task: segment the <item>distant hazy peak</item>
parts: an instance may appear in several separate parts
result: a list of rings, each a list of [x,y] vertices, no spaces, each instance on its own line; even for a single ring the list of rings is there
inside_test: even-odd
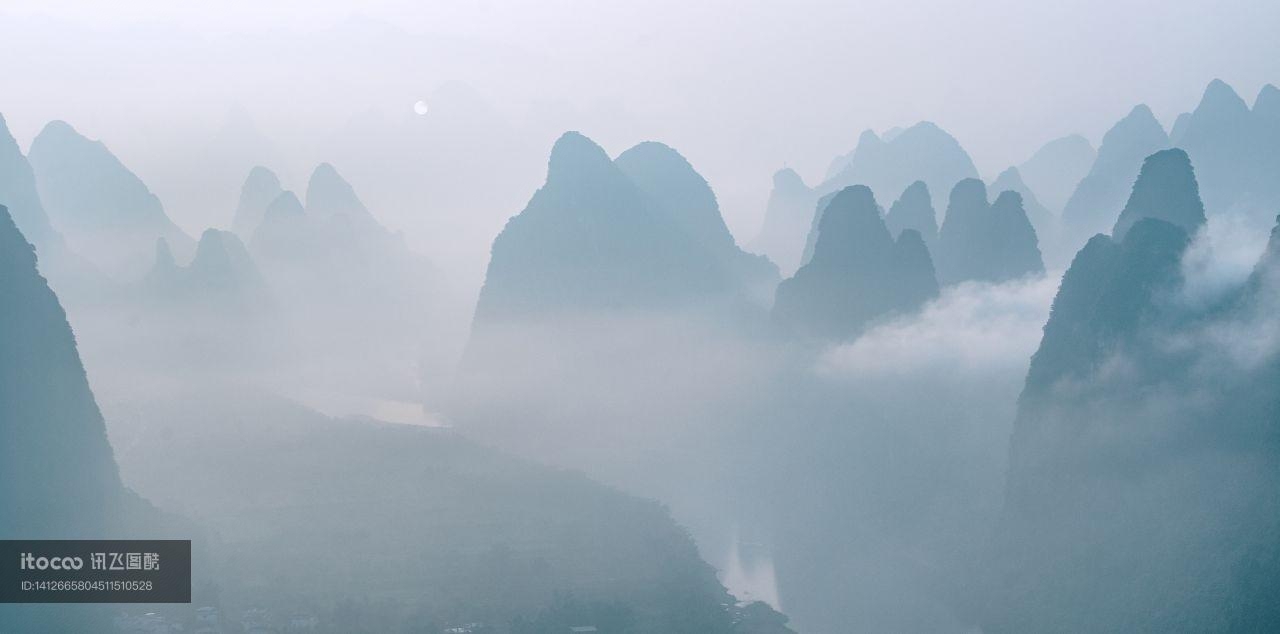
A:
[[[251,258],[244,244],[234,233],[211,228],[204,231],[198,243],[195,256],[189,267],[192,271],[225,271],[242,272],[249,271],[256,275],[256,271]]]
[[[881,145],[885,142],[871,129],[865,129],[859,136],[857,143],[855,147],[872,146]]]
[[[619,155],[618,159],[625,155],[646,155],[652,157],[660,157],[661,160],[669,160],[675,162],[681,162],[688,165],[688,161],[678,151],[662,142],[654,141],[642,141],[633,146]]]
[[[986,186],[980,179],[972,178],[966,178],[956,183],[949,194],[948,215],[955,209],[985,207],[988,202]]]
[[[646,141],[626,150],[614,160],[615,167],[661,207],[655,211],[665,211],[674,223],[705,246],[718,249],[734,249],[734,240],[722,218],[715,195],[709,184],[678,151],[662,143]]]
[[[1280,121],[1280,89],[1270,83],[1263,86],[1254,102],[1253,111],[1255,115],[1261,117],[1275,121]]]
[[[1185,151],[1176,148],[1155,152],[1145,159],[1130,196],[1113,229],[1112,235],[1118,240],[1124,239],[1126,233],[1139,221],[1146,218],[1154,218],[1166,221],[1179,227],[1189,234],[1194,234],[1206,222],[1204,209],[1192,165]]]
[[[0,113],[0,205],[6,206],[18,228],[30,242],[42,248],[52,243],[59,243],[62,239],[53,228],[40,200],[33,170],[11,133],[4,117]]]
[[[95,160],[106,160],[114,163],[125,169],[123,165],[100,140],[90,139],[79,132],[64,120],[54,120],[47,123],[36,136],[32,142],[30,153],[36,155],[55,147],[60,151],[68,146],[79,149],[90,149]]]
[[[280,187],[281,183],[277,175],[271,169],[258,165],[251,168],[242,189],[261,189],[273,186]]]
[[[991,213],[1005,230],[1021,234],[1022,238],[1018,240],[1019,245],[1028,251],[1038,248],[1038,237],[1033,223],[1026,209],[1026,201],[1020,191],[1010,190],[1005,190],[1000,192],[991,206]],[[1027,260],[1040,260],[1040,262],[1030,264],[1030,268],[1037,270],[1043,270],[1042,260],[1038,251],[1033,258],[1030,254],[1024,254]]]
[[[923,181],[917,180],[905,188],[897,200],[893,202],[885,217],[886,224],[892,234],[900,237],[907,231],[914,231],[929,244],[935,239],[938,231],[936,213],[932,205],[932,199],[927,184]]]
[[[845,260],[851,257],[864,258],[869,255],[888,252],[892,245],[893,239],[881,217],[879,207],[870,188],[862,185],[854,185],[843,189],[834,196],[822,215],[814,245],[811,261],[820,262],[827,260]]]
[[[847,339],[856,336],[873,321],[893,313],[915,311],[939,292],[928,248],[918,231],[905,229],[895,243],[871,189],[863,185],[851,185],[832,194],[820,216],[811,258],[777,288],[773,313],[774,322],[793,334],[829,339]]]
[[[363,204],[348,181],[344,179],[330,163],[325,162],[319,164],[313,171],[309,179],[306,194],[306,205],[313,210],[318,206],[325,207],[343,208],[347,211],[365,211]]]
[[[580,179],[591,180],[603,174],[610,174],[615,170],[610,158],[603,148],[587,137],[576,131],[571,131],[563,134],[555,143],[552,149],[548,165],[548,173],[546,181],[548,186],[567,180],[576,180]]]
[[[942,128],[932,121],[923,120],[901,131],[897,136],[910,131],[923,132],[927,131],[933,133],[937,133],[949,135]]]
[[[699,195],[711,195],[710,204],[715,205],[714,195],[705,179],[697,172],[684,156],[674,149],[662,143],[653,141],[644,141],[622,152],[613,162],[616,166],[635,181],[653,181],[666,187],[677,186],[684,190],[696,188]]]
[[[887,142],[870,131],[864,132],[855,151],[836,160],[828,178],[815,188],[819,195],[836,191],[848,185],[865,184],[885,196],[896,194],[917,180],[924,180],[934,192],[948,191],[959,179],[977,176],[977,171],[970,156],[955,138],[932,122],[921,121],[903,130]]]
[[[291,191],[286,190],[279,194],[268,206],[264,216],[264,221],[287,218],[301,217],[305,215],[305,211],[302,204],[296,195]]]
[[[864,185],[853,185],[842,188],[832,198],[828,206],[834,208],[857,209],[863,212],[877,209],[878,207],[871,189]],[[825,214],[820,228],[827,223]]]
[[[65,121],[59,120],[54,120],[47,123],[33,140],[31,148],[34,153],[38,147],[65,147],[69,145],[75,147],[92,148],[93,153],[123,167],[123,165],[118,159],[101,140],[88,138]]]
[[[1023,173],[1017,168],[1012,167],[1001,172],[991,184],[991,190],[998,192],[1010,191],[1018,193],[1023,204],[1043,207],[1036,194],[1023,178]],[[1048,211],[1041,209],[1040,213],[1048,215]],[[1028,216],[1033,212],[1028,209]]]
[[[1000,173],[994,181],[991,186],[993,190],[998,191],[1010,190],[1011,191],[1019,191],[1026,186],[1017,167],[1011,166]]]
[[[1146,104],[1139,104],[1105,134],[1100,151],[1108,144],[1136,138],[1142,139],[1159,137],[1163,141],[1167,141],[1167,135],[1164,129]]]
[[[819,222],[819,233],[815,246],[815,256],[824,249],[824,244],[830,242],[838,231],[851,226],[867,225],[873,221],[882,224],[877,203],[871,190],[863,185],[854,185],[845,188],[835,194],[828,205]]]
[[[1027,159],[1018,166],[1019,176],[1029,189],[1035,192],[1036,200],[1055,213],[1062,211],[1072,193],[1087,174],[1097,158],[1097,151],[1088,139],[1078,134],[1072,134],[1051,140],[1039,148]]]
[[[1057,148],[1064,147],[1068,147],[1084,149],[1091,151],[1095,149],[1090,141],[1082,135],[1077,133],[1073,133],[1065,136],[1056,138],[1046,143],[1037,150],[1036,154]]]
[[[995,200],[992,204],[992,208],[1001,207],[1016,207],[1021,208],[1023,204],[1023,197],[1019,192],[1007,189],[1000,192]]]
[[[798,191],[807,190],[808,188],[800,175],[792,169],[788,167],[776,171],[773,176],[773,185],[775,189],[782,191]]]
[[[814,214],[814,192],[792,168],[783,168],[774,173],[770,192],[759,232],[750,245],[751,250],[768,256],[783,272],[792,273],[799,265],[799,259],[807,242],[807,235],[811,228]]]
[[[227,250],[227,243],[231,241],[239,242],[232,233],[212,228],[208,228],[202,233],[197,246],[195,260],[199,261],[202,257],[209,257],[215,255],[220,252],[224,254]]]
[[[352,186],[331,163],[320,163],[314,170],[308,182],[305,201],[305,210],[309,216],[324,227],[323,231],[360,239],[379,239],[389,234],[386,230],[369,211]]]
[[[704,179],[674,150],[657,143],[641,144],[613,162],[600,146],[575,131],[562,135],[551,149],[546,182],[533,195],[523,210],[511,219],[493,241],[489,265],[473,319],[482,331],[498,321],[521,319],[540,320],[553,313],[578,308],[621,310],[679,305],[711,299],[722,308],[776,282],[778,272],[766,259],[741,252],[724,226],[714,196]]]
[[[906,187],[891,206],[887,216],[895,216],[907,211],[910,215],[925,214],[932,218],[932,231],[936,234],[936,214],[933,210],[931,195],[927,185],[924,181],[917,180]],[[912,227],[919,231],[921,227]]]
[[[325,162],[320,162],[314,169],[310,177],[308,190],[316,186],[335,185],[343,185],[350,187],[346,180],[342,178],[336,169],[331,163]]]
[[[1058,162],[1065,156],[1076,158],[1083,156],[1092,157],[1096,155],[1096,149],[1089,140],[1082,135],[1073,133],[1068,135],[1050,140],[1040,147],[1027,159],[1020,166],[1025,167],[1030,167],[1034,170],[1037,164],[1044,162]]]
[[[238,241],[231,233],[209,228],[202,233],[197,244],[195,255],[188,267],[194,270],[223,267],[231,258],[226,244],[228,235],[232,239]]]
[[[861,162],[871,161],[887,146],[887,142],[870,129],[865,129],[859,136],[852,150],[846,154],[838,156],[831,163],[824,178],[824,182],[839,178],[842,174]]]
[[[1043,207],[1036,194],[1025,182],[1020,171],[1017,167],[1010,167],[999,174],[991,186],[991,190],[998,192],[1010,191],[1018,193],[1021,201],[1025,208],[1028,216],[1039,231],[1045,228],[1045,224],[1052,220],[1051,214]],[[1032,207],[1036,208],[1033,213]],[[1044,216],[1039,218],[1035,215]]]
[[[62,120],[51,120],[40,131],[37,136],[45,136],[49,138],[70,137],[74,137],[85,138],[68,123]]]
[[[1148,120],[1158,122],[1153,112],[1147,104],[1143,103],[1139,103],[1133,107],[1122,121],[1129,120]]]
[[[283,191],[278,176],[272,171],[262,166],[254,166],[250,171],[241,188],[239,200],[233,219],[232,230],[244,237],[251,236],[261,222],[267,207]]]
[[[153,263],[155,238],[164,236],[179,255],[186,256],[194,246],[194,241],[177,227],[167,215],[160,200],[141,179],[100,141],[88,139],[63,121],[54,121],[47,124],[32,142],[27,158],[34,173],[40,201],[51,222],[67,240],[71,249],[111,276],[131,277],[144,273]]]
[[[925,120],[908,127],[895,136],[893,140],[898,141],[909,138],[913,136],[920,137],[927,137],[945,139],[958,144],[954,136],[932,121]]]
[[[1196,109],[1197,113],[1202,111],[1238,115],[1242,115],[1248,112],[1249,108],[1245,101],[1239,96],[1234,89],[1220,79],[1214,79],[1208,84]]]
[[[946,217],[939,233],[935,259],[939,280],[945,284],[953,284],[971,280],[1001,282],[1044,271],[1043,259],[1038,246],[1038,237],[1023,206],[1022,196],[1018,192],[1006,191],[1001,193],[994,204],[988,204],[986,185],[981,180],[969,178],[959,181],[951,191]]]
[[[34,167],[38,163],[37,156],[54,156],[56,160],[81,162],[112,171],[112,176],[119,179],[133,181],[132,185],[137,188],[138,192],[154,199],[154,196],[146,186],[102,141],[86,137],[64,121],[54,120],[46,124],[33,140],[29,154]],[[159,207],[159,201],[155,198],[155,205],[163,216],[163,211]]]
[[[922,202],[932,204],[931,197],[927,184],[921,180],[916,180],[905,188],[898,199],[902,202]]]

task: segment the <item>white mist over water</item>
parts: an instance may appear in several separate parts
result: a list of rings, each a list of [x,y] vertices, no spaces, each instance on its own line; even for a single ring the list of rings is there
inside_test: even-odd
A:
[[[917,314],[893,320],[871,330],[853,342],[832,348],[819,362],[816,372],[833,380],[861,380],[876,377],[909,377],[922,372],[956,376],[984,375],[994,372],[1021,374],[1039,343],[1042,329],[1061,278],[1061,272],[1050,272],[1045,275],[999,284],[969,282],[945,289],[940,297]]]
[[[746,542],[741,539],[738,527],[734,526],[728,551],[725,558],[726,566],[720,573],[720,580],[733,595],[743,602],[762,601],[782,612],[772,556],[768,545],[758,542]]]
[[[1233,209],[1219,212],[1209,211],[1205,228],[1197,233],[1183,258],[1182,265],[1184,284],[1180,299],[1191,306],[1206,306],[1220,299],[1225,294],[1238,287],[1249,277],[1266,247],[1274,219],[1264,215],[1247,213],[1241,210]]]

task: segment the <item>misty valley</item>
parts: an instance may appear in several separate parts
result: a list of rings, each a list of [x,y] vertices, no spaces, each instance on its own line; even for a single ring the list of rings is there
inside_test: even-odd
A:
[[[1022,162],[982,170],[954,135],[932,121],[855,136],[822,174],[785,166],[759,185],[757,228],[727,222],[719,183],[663,139],[601,142],[568,126],[503,120],[464,85],[449,85],[399,118],[359,117],[301,157],[243,110],[189,152],[95,138],[96,121],[0,118],[0,540],[190,539],[190,603],[0,603],[0,632],[569,634],[936,632],[1269,632],[1280,628],[1280,90],[1268,83],[1251,103],[1217,79],[1168,127],[1141,103],[1118,115],[1104,135],[1045,138]],[[438,217],[428,240],[401,226],[424,214]]]

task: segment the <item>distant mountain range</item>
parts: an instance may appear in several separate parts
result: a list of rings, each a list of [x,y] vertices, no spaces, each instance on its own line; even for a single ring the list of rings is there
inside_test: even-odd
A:
[[[476,310],[476,329],[481,329],[488,323],[548,318],[562,312],[674,307],[745,301],[769,292],[777,278],[776,269],[762,258],[746,254],[738,249],[724,224],[710,188],[677,152],[659,144],[641,144],[611,160],[599,146],[580,134],[570,132],[559,138],[551,152],[546,183],[493,241],[492,256]]]
[[[32,143],[28,158],[34,170],[40,198],[52,223],[66,238],[71,249],[83,256],[108,274],[124,279],[138,279],[150,267],[156,240],[163,237],[177,254],[185,259],[192,253],[196,243],[170,220],[158,199],[139,178],[117,159],[104,144],[82,136],[67,123],[55,120],[44,127]]]
[[[778,288],[773,313],[774,320],[784,329],[803,335],[834,339],[852,339],[873,321],[896,314],[915,311],[938,294],[938,285],[929,251],[918,230],[907,229],[894,239],[887,228],[871,190],[864,186],[851,186],[835,194],[823,213],[812,258]]]
[[[822,183],[810,189],[792,172],[784,171],[775,176],[774,187],[761,231],[751,244],[774,260],[785,274],[792,272],[806,261],[809,249],[795,237],[809,234],[811,228],[818,226],[814,216],[820,213],[823,198],[851,185],[864,185],[883,196],[897,195],[917,181],[923,181],[930,192],[947,192],[961,179],[978,177],[977,171],[970,157],[953,137],[931,122],[922,122],[882,139],[869,129],[862,133],[854,150],[833,160]]]

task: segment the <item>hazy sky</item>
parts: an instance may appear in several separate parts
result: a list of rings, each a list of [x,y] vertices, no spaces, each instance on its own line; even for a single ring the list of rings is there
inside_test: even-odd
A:
[[[959,138],[988,178],[1055,137],[1078,131],[1094,141],[1134,104],[1146,101],[1166,124],[1194,104],[1207,81],[1221,76],[1251,102],[1263,83],[1280,81],[1280,3],[1269,0],[1028,2],[1024,0],[961,2],[777,2],[711,1],[593,2],[568,0],[443,2],[233,1],[202,4],[150,0],[111,2],[56,0],[0,6],[0,72],[5,78],[0,108],[24,145],[48,119],[63,118],[129,157],[144,155],[151,146],[180,146],[183,133],[217,125],[234,103],[242,106],[272,140],[289,151],[310,152],[309,140],[342,126],[352,115],[370,110],[411,114],[413,103],[447,80],[465,81],[517,127],[550,110],[616,153],[643,139],[661,140],[681,150],[715,187],[730,226],[743,242],[758,228],[772,172],[786,163],[814,182],[834,155],[850,150],[860,131],[933,120]],[[202,220],[177,217],[188,228]]]

